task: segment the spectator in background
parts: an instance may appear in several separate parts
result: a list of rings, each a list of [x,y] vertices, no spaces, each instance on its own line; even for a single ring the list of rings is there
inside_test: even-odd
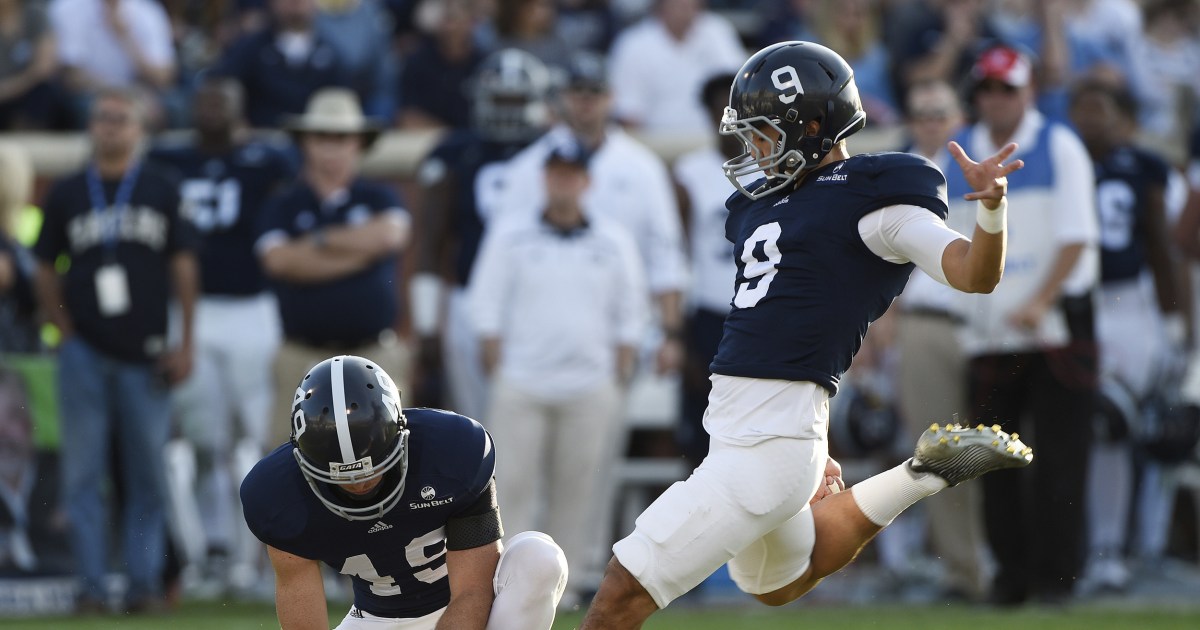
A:
[[[724,162],[742,154],[743,149],[736,136],[715,134],[729,100],[729,91],[735,77],[731,72],[710,77],[701,88],[702,103],[709,113],[714,144],[680,156],[673,166],[674,181],[687,226],[691,269],[688,314],[684,330],[685,356],[682,375],[681,414],[678,436],[681,452],[687,457],[692,468],[699,465],[708,451],[709,437],[701,424],[711,388],[709,366],[716,353],[723,331],[724,320],[730,309],[736,269],[733,245],[725,238],[725,223],[728,216],[726,201],[736,190],[725,177],[719,177]]]
[[[466,289],[487,224],[494,216],[506,186],[506,161],[546,131],[550,121],[550,92],[553,87],[549,69],[532,54],[516,49],[504,49],[488,55],[471,81],[472,127],[449,133],[423,162],[418,175],[424,201],[422,216],[423,235],[417,242],[416,273],[410,283],[413,328],[420,340],[420,362],[428,384],[444,377],[453,409],[485,423],[488,381],[483,373],[478,338],[469,322]],[[449,280],[443,318],[442,278]]]
[[[1070,115],[1096,166],[1096,208],[1099,214],[1101,277],[1097,315],[1097,337],[1103,349],[1100,372],[1114,382],[1102,389],[1102,396],[1114,387],[1125,387],[1135,401],[1142,401],[1163,386],[1163,371],[1169,353],[1186,346],[1186,323],[1179,297],[1180,280],[1168,237],[1165,198],[1170,167],[1158,156],[1133,146],[1137,114],[1135,99],[1127,90],[1093,78],[1072,87]],[[1144,426],[1147,421],[1137,416],[1122,419],[1128,423],[1124,430],[1109,424],[1109,431],[1101,432],[1092,448],[1088,495],[1090,555],[1084,582],[1089,589],[1124,590],[1131,577],[1124,561],[1134,484],[1132,437],[1127,426]],[[1154,294],[1147,290],[1147,273],[1153,278]]]
[[[585,214],[581,198],[589,183],[587,153],[575,143],[553,148],[544,166],[545,203],[539,222],[489,229],[469,286],[470,313],[482,342],[484,367],[494,378],[487,417],[497,451],[524,453],[501,463],[496,475],[498,493],[504,497],[506,527],[519,532],[532,527],[548,532],[561,545],[570,568],[564,606],[578,604],[586,579],[596,567],[609,505],[611,470],[625,432],[621,386],[631,379],[646,313],[644,273],[630,234],[602,217]]]
[[[970,421],[999,425],[1007,432],[1022,431],[1031,422],[1041,454],[1027,472],[1003,471],[984,479],[984,512],[989,544],[999,567],[990,596],[996,604],[1017,605],[1031,598],[1058,603],[1070,597],[1074,581],[1081,574],[1086,537],[1085,486],[1096,385],[1096,352],[1092,296],[1099,274],[1097,243],[1099,231],[1094,201],[1095,184],[1091,161],[1080,140],[1066,127],[1048,121],[1032,107],[1035,90],[1031,60],[1013,48],[998,45],[982,52],[971,72],[970,94],[980,120],[954,138],[970,154],[982,154],[1013,141],[1020,147],[1012,156],[1024,161],[1026,167],[1008,177],[1010,239],[1003,282],[989,295],[973,296],[963,302],[968,326],[963,339],[968,357]],[[956,171],[947,172],[951,224],[966,224],[976,211],[961,199],[971,189]]]
[[[1173,238],[1176,245],[1191,259],[1200,259],[1200,126],[1193,132],[1190,142],[1189,152],[1185,168],[1189,190],[1186,205],[1177,221],[1173,230]]]
[[[54,114],[61,108],[57,98],[59,94],[51,82],[58,65],[58,51],[55,38],[41,6],[28,5],[20,0],[0,0],[0,129],[45,128],[58,123]]]
[[[0,577],[27,577],[33,575],[69,575],[72,564],[67,534],[67,525],[58,500],[58,463],[55,453],[37,451],[34,442],[30,400],[24,382],[16,372],[0,366]]]
[[[1200,121],[1200,5],[1194,0],[1148,0],[1144,4],[1145,30],[1135,41],[1132,52],[1133,73],[1129,76],[1140,102],[1140,121],[1142,129],[1160,141],[1180,141],[1188,129]]]
[[[477,46],[474,39],[476,16],[472,0],[445,0],[430,6],[431,19],[436,25],[434,32],[423,38],[421,44],[405,62],[401,75],[397,125],[404,129],[440,128],[463,129],[469,126],[469,101],[465,84],[485,55]]]
[[[967,399],[967,360],[959,339],[965,321],[957,293],[918,269],[914,270],[905,289],[895,304],[896,326],[898,404],[905,433],[902,443],[926,430],[932,421],[957,418],[969,423]],[[985,561],[986,543],[982,510],[982,487],[968,482],[936,494],[924,503],[928,519],[928,538],[933,555],[940,559],[944,569],[941,587],[946,594],[980,602],[989,594],[989,572]],[[909,145],[906,150],[929,159],[945,172],[954,170],[946,145],[965,120],[956,90],[943,81],[928,81],[913,86],[908,90],[906,113]]]
[[[746,56],[736,31],[726,19],[704,9],[704,0],[656,0],[653,14],[624,30],[613,44],[609,73],[614,101],[613,113],[620,122],[643,131],[702,135],[710,126],[707,110],[700,104],[700,89],[705,79],[715,73],[737,71]]]
[[[397,60],[391,44],[391,30],[390,17],[378,0],[323,0],[317,19],[317,28],[337,50],[344,69],[350,76],[349,85],[362,98],[366,115],[385,120],[391,120],[394,114],[397,85]]]
[[[183,524],[183,535],[202,549],[192,561],[212,560],[210,574],[232,562],[231,575],[213,575],[221,583],[241,587],[257,577],[249,570],[262,550],[240,524],[236,490],[247,470],[266,452],[273,397],[272,364],[281,339],[278,308],[268,289],[253,249],[259,221],[267,196],[293,181],[296,168],[282,148],[246,139],[241,86],[231,79],[211,78],[197,90],[192,104],[195,139],[185,144],[159,145],[148,159],[173,167],[183,178],[178,189],[186,212],[201,234],[200,265],[203,292],[196,307],[194,371],[173,394],[173,405],[185,444],[199,451],[201,483],[185,499],[197,501],[201,522]]]
[[[812,26],[813,18],[812,14],[819,4],[809,0],[760,0],[759,7],[764,17],[761,30],[754,38],[756,44],[763,47],[782,41],[795,40],[816,41]]]
[[[889,54],[880,37],[878,0],[842,0],[838,2],[822,2],[813,25],[815,42],[825,45],[838,52],[852,67],[864,109],[874,125],[885,126],[899,123],[899,107],[894,97],[890,79],[891,62]]]
[[[29,251],[20,243],[15,233],[18,217],[26,208],[33,184],[33,169],[28,156],[23,147],[10,142],[0,143],[0,357],[5,353],[30,353],[39,351],[41,347],[38,331],[36,304],[33,290],[36,262]]]
[[[923,81],[940,80],[954,86],[960,86],[974,63],[979,42],[997,37],[997,33],[989,20],[983,0],[915,0],[910,8],[899,14],[895,38],[897,49],[893,50],[891,56],[896,74],[895,84],[901,100],[906,87]]]
[[[359,177],[361,160],[379,134],[381,125],[364,117],[355,93],[343,88],[326,88],[315,93],[303,115],[290,120],[288,127],[295,135],[304,157],[300,180],[273,197],[263,212],[256,251],[278,299],[284,339],[274,365],[276,395],[269,436],[275,445],[286,441],[291,426],[285,410],[291,409],[296,379],[333,352],[370,357],[393,376],[402,389],[407,389],[409,370],[407,350],[392,328],[398,321],[398,256],[409,239],[410,218],[391,189]]]
[[[278,128],[288,115],[301,113],[315,91],[325,87],[346,85],[348,81],[342,62],[334,45],[315,28],[316,10],[315,0],[270,0],[271,19],[268,28],[242,37],[231,46],[213,69],[214,74],[235,78],[242,84],[245,94],[245,114],[250,126],[257,128]]]
[[[656,155],[610,121],[613,103],[603,62],[596,56],[580,53],[570,63],[568,82],[561,95],[563,121],[510,160],[504,189],[493,221],[537,221],[543,206],[545,190],[540,184],[546,158],[555,147],[571,142],[580,143],[592,156],[588,163],[590,183],[582,201],[590,217],[614,220],[634,236],[645,271],[649,290],[657,306],[659,330],[647,340],[657,344],[656,369],[660,374],[676,372],[682,361],[682,295],[687,283],[687,268],[679,216],[668,171]]]
[[[607,0],[558,0],[555,27],[558,38],[564,42],[568,42],[577,50],[585,50],[597,54],[606,54],[618,30],[617,19]]]
[[[44,222],[34,251],[38,259],[37,291],[40,307],[63,336],[58,352],[58,386],[64,502],[72,530],[72,548],[81,582],[78,611],[102,611],[107,597],[109,522],[103,489],[109,470],[109,443],[115,440],[120,457],[116,467],[123,500],[121,536],[127,578],[126,610],[139,613],[161,606],[160,592],[165,554],[165,492],[163,454],[170,427],[168,388],[188,378],[192,360],[192,314],[199,283],[191,225],[180,216],[177,182],[138,158],[137,151],[143,137],[144,113],[137,95],[111,88],[98,92],[93,102],[89,132],[94,154],[84,171],[57,182],[46,198]],[[180,307],[182,325],[179,346],[171,347],[167,340],[168,303],[173,292]],[[59,273],[54,263],[64,253],[72,258],[69,270]]]
[[[547,65],[563,67],[576,47],[559,37],[555,28],[557,16],[555,0],[496,0],[496,9],[492,22],[495,32],[495,41],[491,47],[496,48],[515,48],[524,50],[534,55]]]
[[[64,68],[66,86],[77,98],[85,112],[92,94],[100,88],[141,86],[157,93],[171,87],[176,75],[176,62],[170,22],[161,4],[152,0],[51,0],[49,13],[58,46],[59,59]]]

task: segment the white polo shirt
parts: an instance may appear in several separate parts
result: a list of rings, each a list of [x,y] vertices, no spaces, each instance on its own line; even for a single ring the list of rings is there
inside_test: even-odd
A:
[[[650,16],[629,27],[615,39],[610,56],[609,79],[614,97],[614,113],[619,119],[635,122],[648,132],[693,133],[699,134],[711,131],[712,121],[700,101],[699,91],[702,85],[710,76],[723,72],[736,72],[746,60],[746,54],[735,29],[726,19],[705,10],[698,16],[682,42],[672,37],[657,17]]]
[[[636,346],[642,340],[649,313],[642,267],[632,240],[620,226],[598,219],[566,235],[543,221],[489,228],[467,290],[471,321],[479,336],[501,339],[501,357],[497,374],[524,392],[552,401],[566,399],[614,380],[618,345]]]
[[[725,202],[737,190],[725,176],[722,168],[725,158],[716,147],[707,147],[682,155],[675,163],[673,169],[676,180],[686,193],[689,201],[689,249],[692,273],[689,295],[689,306],[723,314],[729,311],[733,296],[737,272],[733,245],[725,238],[725,226],[729,213]]]
[[[633,238],[645,269],[645,276],[651,294],[686,290],[688,277],[679,213],[668,171],[658,156],[614,125],[607,130],[605,140],[589,161],[590,186],[584,196],[583,203],[589,217],[607,219],[624,227]],[[566,125],[559,125],[513,157],[507,165],[506,184],[495,206],[495,223],[539,221],[545,202],[544,175],[545,161],[552,148],[570,140],[573,134]]]
[[[137,69],[132,58],[127,54],[105,19],[102,0],[54,0],[49,7],[49,14],[55,33],[61,62],[65,65],[78,67],[110,86],[130,86],[137,80]],[[174,65],[175,58],[170,21],[161,3],[151,0],[121,0],[118,11],[146,59],[153,65],[161,67]]]

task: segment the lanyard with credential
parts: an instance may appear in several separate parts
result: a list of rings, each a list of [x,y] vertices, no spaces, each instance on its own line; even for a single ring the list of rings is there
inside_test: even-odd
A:
[[[111,208],[115,214],[102,220],[104,245],[106,258],[111,259],[115,258],[115,249],[119,239],[120,223],[129,206],[140,170],[140,163],[136,162],[129,166],[118,186]],[[88,190],[93,211],[103,216],[110,207],[107,201],[96,165],[88,167],[87,174]]]

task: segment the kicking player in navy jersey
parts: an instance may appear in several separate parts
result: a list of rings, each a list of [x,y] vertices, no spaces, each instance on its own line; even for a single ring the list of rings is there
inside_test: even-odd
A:
[[[493,477],[497,458],[489,434],[475,421],[451,412],[424,408],[402,409],[400,394],[391,378],[372,361],[359,357],[344,355],[326,359],[311,369],[296,389],[291,420],[291,439],[260,461],[240,486],[243,509],[249,529],[266,544],[275,573],[277,614],[283,630],[326,629],[328,625],[320,562],[351,577],[355,602],[336,630],[549,630],[568,570],[562,551],[545,533],[525,532],[512,537],[502,549],[503,533]]]
[[[1033,451],[998,427],[933,426],[920,436],[913,459],[841,492],[840,467],[827,456],[828,404],[871,322],[878,318],[901,292],[913,267],[962,292],[990,292],[1002,278],[1006,241],[1006,176],[1022,166],[1021,161],[1004,162],[1017,147],[1011,144],[977,164],[955,143],[948,147],[973,190],[965,199],[981,201],[971,240],[945,226],[947,207],[945,176],[929,161],[913,154],[887,153],[850,156],[844,140],[866,124],[851,68],[834,51],[808,42],[783,42],[760,50],[739,70],[719,132],[740,138],[746,153],[724,163],[725,175],[740,190],[729,199],[726,237],[734,244],[737,269],[732,306],[713,367],[712,388],[703,426],[710,435],[710,453],[688,480],[674,484],[639,517],[634,532],[614,545],[614,556],[582,627],[587,630],[633,628],[726,563],[737,586],[767,605],[782,605],[805,594],[824,578],[849,563],[873,536],[915,501],[992,470],[1027,465]]]

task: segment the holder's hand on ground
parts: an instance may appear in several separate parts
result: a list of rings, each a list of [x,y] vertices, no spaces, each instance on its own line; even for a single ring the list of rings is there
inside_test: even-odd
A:
[[[1007,175],[1023,167],[1023,161],[1018,159],[1004,165],[1004,160],[1011,156],[1018,147],[1015,143],[1009,143],[992,156],[980,162],[973,161],[957,142],[952,141],[946,146],[962,171],[965,179],[975,192],[964,195],[964,199],[982,201],[985,207],[993,210],[997,208],[1007,191]]]

